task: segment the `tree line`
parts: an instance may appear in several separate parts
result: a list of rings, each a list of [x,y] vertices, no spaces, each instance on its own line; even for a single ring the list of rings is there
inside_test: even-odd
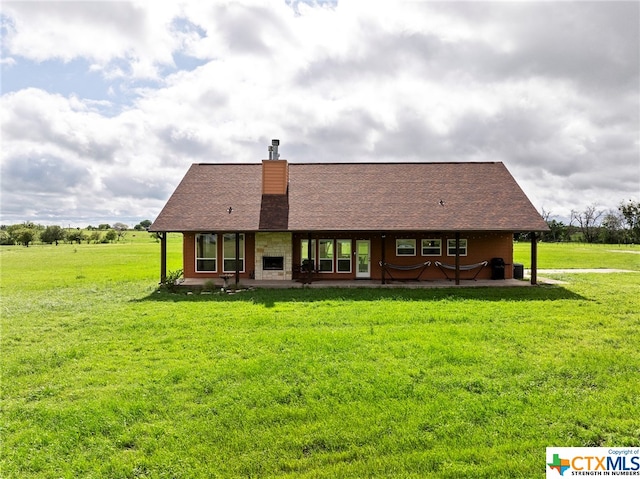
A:
[[[551,231],[541,234],[541,241],[553,242],[576,241],[591,243],[620,244],[640,244],[640,201],[629,200],[628,202],[621,202],[616,209],[603,210],[594,204],[588,206],[581,210],[571,210],[569,223],[565,224],[561,221],[551,218],[551,212],[542,210],[542,215]]]
[[[39,241],[46,244],[73,243],[81,244],[84,240],[88,243],[110,243],[119,241],[124,238],[129,230],[129,226],[123,223],[101,224],[96,227],[89,225],[86,229],[76,228],[64,228],[57,225],[45,226],[29,222],[17,224],[0,226],[0,245],[13,245],[17,244],[27,246]],[[135,231],[146,231],[151,224],[151,220],[144,220],[133,227]]]
[[[547,242],[563,242],[576,241],[590,243],[625,244],[640,244],[640,201],[629,200],[628,202],[621,202],[616,209],[603,210],[593,203],[581,210],[571,210],[569,224],[551,218],[552,214],[543,208],[541,213],[550,230],[541,235],[540,240]],[[0,226],[0,245],[9,245],[20,244],[26,246],[37,241],[48,244],[71,243],[108,243],[118,241],[124,238],[129,230],[128,226],[122,223],[100,224],[96,227],[90,225],[84,230],[80,228],[65,228],[55,225],[47,227],[28,222],[20,224]],[[151,220],[144,220],[133,227],[137,231],[146,231],[151,225]],[[516,239],[527,239],[527,235],[518,235]]]

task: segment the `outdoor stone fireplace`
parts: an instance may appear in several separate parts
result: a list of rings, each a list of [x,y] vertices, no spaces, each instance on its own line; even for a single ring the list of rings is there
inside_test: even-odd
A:
[[[255,280],[292,280],[292,233],[256,233],[255,238]]]
[[[284,271],[284,256],[263,256],[263,271]]]

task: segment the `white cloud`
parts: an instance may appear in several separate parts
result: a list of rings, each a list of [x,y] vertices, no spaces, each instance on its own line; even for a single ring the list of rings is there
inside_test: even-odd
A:
[[[122,82],[105,85],[105,100],[98,101],[29,87],[29,78],[23,78],[24,88],[2,95],[3,214],[55,216],[51,199],[61,190],[59,216],[99,217],[112,214],[154,217],[191,162],[217,161],[254,162],[265,157],[270,138],[281,138],[281,156],[293,161],[504,161],[535,205],[562,215],[597,199],[610,206],[629,196],[639,197],[640,156],[638,4],[632,2],[536,3],[434,2],[339,2],[335,5],[240,0],[219,2],[9,2],[3,5],[7,41],[3,53],[3,75],[12,75],[25,62],[86,60],[88,69]],[[48,183],[41,174],[56,166],[67,179]],[[179,56],[197,59],[190,70],[176,70]],[[39,195],[20,196],[16,184]],[[91,188],[79,188],[89,180]]]
[[[131,62],[133,76],[139,77],[156,77],[157,65],[173,63],[172,53],[177,45],[177,40],[168,27],[172,19],[178,12],[177,5],[169,2],[44,1],[28,2],[5,2],[3,14],[11,17],[12,30],[7,37],[7,48],[15,55],[40,62],[51,59],[57,59],[67,62],[77,58],[86,58],[105,69],[113,59],[125,59]]]

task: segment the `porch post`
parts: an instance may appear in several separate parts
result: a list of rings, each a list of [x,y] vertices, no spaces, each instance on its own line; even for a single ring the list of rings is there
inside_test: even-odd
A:
[[[167,276],[166,260],[167,254],[167,232],[160,232],[160,257],[161,255],[160,262],[160,282],[165,284]]]
[[[239,256],[240,254],[240,233],[236,231],[235,236],[235,282],[236,286],[239,284],[240,280]]]
[[[455,259],[455,284],[458,285],[460,284],[460,257],[459,253],[460,243],[460,233],[456,231],[455,236],[455,246],[456,250]]]
[[[532,285],[537,285],[537,236],[535,232],[531,232],[531,279],[530,281]]]
[[[312,258],[312,250],[313,252],[312,243],[312,236],[311,232],[308,232],[308,236],[307,255],[308,260],[307,267],[307,277],[308,283],[312,283],[312,275],[315,268],[315,264]]]
[[[385,254],[386,244],[386,234],[383,233],[381,236],[381,261],[383,265],[381,269],[382,271],[382,282],[383,286],[386,282],[385,275],[385,269],[384,264],[386,259]]]

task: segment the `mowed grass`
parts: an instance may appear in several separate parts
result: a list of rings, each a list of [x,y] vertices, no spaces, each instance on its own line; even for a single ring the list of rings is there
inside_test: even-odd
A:
[[[640,245],[619,245],[572,243],[538,243],[539,254],[538,259],[538,269],[576,269],[607,269],[640,270]],[[531,243],[521,243],[514,243],[514,261],[524,264],[526,268],[531,268]]]
[[[123,245],[72,245],[1,248],[2,272],[2,379],[0,476],[4,478],[263,477],[409,477],[459,478],[544,477],[546,446],[640,446],[639,254],[612,253],[624,266],[611,266],[602,249],[564,248],[553,262],[546,263],[559,245],[539,245],[540,267],[619,267],[636,273],[563,275],[568,285],[525,288],[463,288],[412,290],[350,289],[259,290],[233,295],[156,293],[160,246],[142,237]],[[169,243],[169,269],[180,268],[180,236],[172,236]],[[516,245],[516,260],[526,263],[529,245]]]

